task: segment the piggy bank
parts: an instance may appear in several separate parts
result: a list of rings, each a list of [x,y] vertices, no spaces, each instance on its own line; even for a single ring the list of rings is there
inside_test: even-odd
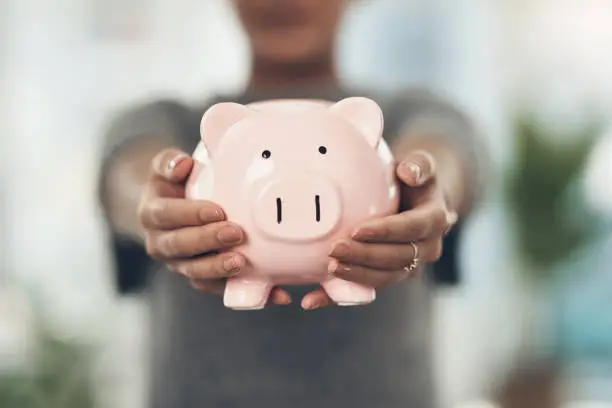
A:
[[[229,220],[241,226],[246,234],[245,243],[230,250],[245,254],[248,263],[237,276],[228,279],[224,295],[224,306],[239,310],[263,309],[273,286],[320,284],[335,304],[344,306],[368,304],[376,299],[375,289],[334,277],[328,272],[329,256],[335,240],[349,237],[358,225],[370,218],[392,214],[398,210],[398,189],[395,173],[395,163],[389,148],[382,138],[384,116],[375,101],[360,97],[350,97],[336,103],[314,100],[273,100],[244,105],[233,103],[218,103],[206,111],[201,122],[201,140],[194,153],[195,165],[186,187],[186,198],[210,200],[223,208]]]

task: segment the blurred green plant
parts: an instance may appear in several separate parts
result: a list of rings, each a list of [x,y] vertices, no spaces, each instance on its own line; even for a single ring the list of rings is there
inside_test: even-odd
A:
[[[26,372],[20,371],[0,375],[0,407],[5,408],[94,408],[95,402],[91,379],[91,358],[90,350],[85,346],[56,338],[46,330],[40,329],[37,341],[35,366]]]
[[[559,144],[559,135],[554,134],[554,130],[541,125],[538,121],[528,116],[522,116],[516,123],[517,162],[511,173],[508,182],[509,198],[517,228],[518,245],[524,261],[528,262],[533,268],[526,268],[539,275],[531,277],[538,279],[546,279],[553,270],[552,266],[563,259],[590,239],[593,232],[589,222],[576,222],[576,211],[586,211],[583,199],[576,190],[572,188],[583,169],[596,137],[600,134],[601,126],[597,124],[590,124],[571,135],[563,135],[564,142]],[[568,199],[573,205],[567,205]]]

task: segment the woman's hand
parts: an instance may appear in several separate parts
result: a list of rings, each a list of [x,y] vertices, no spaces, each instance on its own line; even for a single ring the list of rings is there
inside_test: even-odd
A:
[[[411,276],[416,271],[409,265],[437,261],[441,256],[444,237],[457,220],[457,214],[448,208],[448,202],[436,176],[436,161],[432,155],[422,150],[415,150],[406,154],[397,167],[396,173],[401,183],[401,213],[366,222],[355,231],[351,238],[335,243],[330,254],[329,270],[332,276],[380,289],[399,282]],[[305,296],[301,305],[306,309],[313,309],[328,305],[332,302],[322,289],[318,289]]]
[[[185,199],[185,183],[194,165],[193,159],[185,153],[172,149],[167,149],[159,153],[152,161],[152,171],[141,199],[138,212],[147,252],[153,259],[164,262],[170,270],[180,274],[189,279],[193,287],[204,292],[222,294],[225,286],[226,279],[239,274],[246,263],[244,256],[236,252],[228,252],[218,253],[217,251],[234,247],[244,242],[245,234],[239,226],[227,221],[223,210],[216,204],[209,201]],[[275,289],[270,298],[274,304],[289,304],[291,300],[288,293],[281,289]]]

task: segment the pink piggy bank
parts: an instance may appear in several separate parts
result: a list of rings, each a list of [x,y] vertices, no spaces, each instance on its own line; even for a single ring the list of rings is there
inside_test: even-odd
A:
[[[233,103],[220,103],[213,106],[204,114],[201,124],[202,139],[194,153],[195,167],[187,183],[186,194],[188,198],[211,200],[223,208],[229,220],[241,226],[246,234],[246,243],[232,249],[245,255],[247,264],[240,274],[228,280],[224,295],[224,306],[238,310],[254,310],[263,308],[273,287],[279,285],[320,284],[334,302],[343,306],[368,304],[376,299],[375,289],[333,277],[328,273],[329,255],[335,240],[348,237],[359,224],[370,218],[392,214],[398,211],[398,187],[395,175],[395,163],[389,148],[382,138],[383,116],[380,108],[373,100],[353,96],[336,103],[311,100],[274,100],[244,105]]]

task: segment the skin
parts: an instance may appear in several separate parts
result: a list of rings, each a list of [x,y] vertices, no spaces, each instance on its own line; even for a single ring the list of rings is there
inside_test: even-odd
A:
[[[222,209],[213,202],[185,200],[184,184],[194,164],[189,154],[173,148],[174,142],[171,138],[158,138],[137,149],[124,151],[110,170],[107,203],[110,220],[117,228],[143,242],[150,256],[167,264],[170,270],[185,276],[195,288],[207,293],[223,294],[226,278],[239,274],[246,261],[242,255],[231,250],[246,238],[239,226],[227,221]],[[401,183],[401,210],[398,214],[371,221],[358,227],[351,236],[333,244],[329,257],[329,272],[333,276],[382,289],[416,275],[404,269],[415,257],[413,242],[417,247],[420,264],[437,261],[441,255],[443,239],[459,217],[470,209],[470,182],[466,177],[465,164],[450,146],[428,134],[402,134],[392,149],[398,163],[396,174]],[[250,41],[253,62],[249,88],[269,91],[278,88],[327,85],[336,82],[333,62],[334,46],[337,28],[346,6],[344,0],[234,0],[233,4]],[[300,303],[304,309],[311,310],[331,305],[330,299],[321,288],[304,296]],[[280,288],[275,288],[270,297],[270,304],[283,305],[293,302],[288,293]],[[221,255],[216,252],[221,249],[230,249]]]

